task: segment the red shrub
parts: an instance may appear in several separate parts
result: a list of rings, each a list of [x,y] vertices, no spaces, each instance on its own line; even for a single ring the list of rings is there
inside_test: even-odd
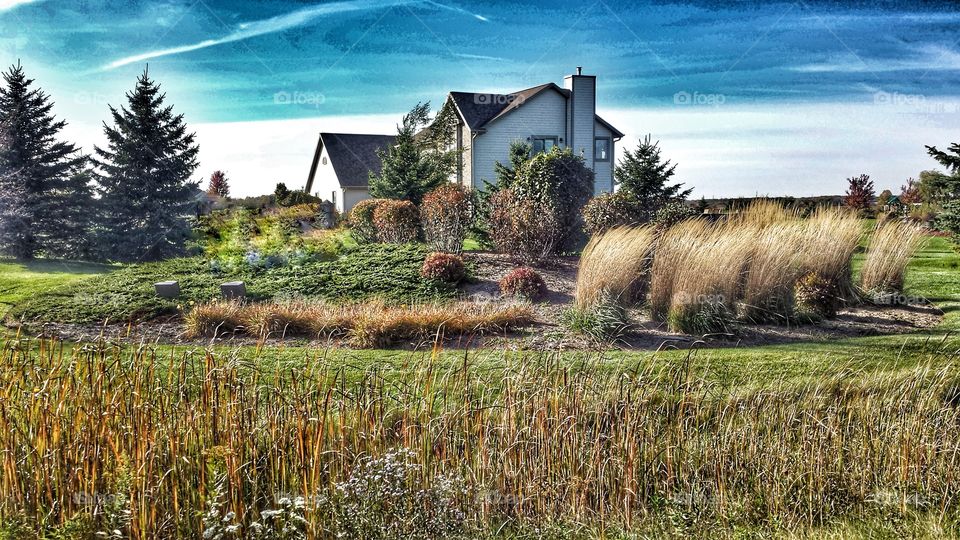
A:
[[[537,262],[554,256],[561,247],[563,229],[554,209],[547,204],[531,198],[522,198],[517,196],[509,189],[503,189],[490,197],[490,214],[489,225],[490,233],[495,249],[500,253],[506,254],[517,260],[525,262]]]
[[[470,192],[458,185],[447,183],[426,194],[422,201],[420,210],[421,224],[424,234],[425,240],[438,250],[450,253],[461,253],[464,239],[473,219],[474,204]]]
[[[459,256],[447,253],[439,252],[435,252],[428,255],[425,260],[421,270],[421,276],[427,279],[431,279],[453,284],[457,284],[466,277],[466,269],[463,260]]]
[[[500,280],[499,285],[502,294],[509,296],[515,296],[531,300],[537,300],[547,293],[547,288],[545,283],[541,276],[532,269],[528,267],[521,267],[512,271]]]
[[[401,244],[413,242],[418,238],[419,213],[415,205],[411,201],[402,200],[382,199],[374,209],[372,215],[379,242]]]
[[[372,243],[377,241],[377,230],[373,220],[373,216],[374,212],[383,199],[367,199],[357,203],[351,210],[347,221],[353,237],[359,243]]]

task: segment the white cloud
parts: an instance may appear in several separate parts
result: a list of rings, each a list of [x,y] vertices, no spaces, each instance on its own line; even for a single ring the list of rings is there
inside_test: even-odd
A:
[[[20,5],[28,4],[37,1],[35,0],[0,0],[0,11],[8,10],[16,7]]]
[[[915,49],[914,54],[909,57],[890,59],[863,58],[850,53],[826,62],[800,65],[791,68],[790,70],[805,73],[879,73],[914,70],[923,71],[951,71],[960,70],[960,53],[947,47],[930,45]]]

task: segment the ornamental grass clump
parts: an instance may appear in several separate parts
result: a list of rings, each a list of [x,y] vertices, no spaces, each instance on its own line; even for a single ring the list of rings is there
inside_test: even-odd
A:
[[[861,286],[863,290],[875,294],[903,293],[906,268],[912,256],[924,238],[923,230],[914,224],[903,222],[887,221],[877,226],[870,240],[861,272]]]
[[[596,304],[602,296],[622,306],[626,306],[636,302],[645,293],[653,247],[656,239],[655,230],[651,225],[640,227],[616,227],[594,236],[589,242],[581,254],[576,283],[575,304],[578,308],[585,309]]]

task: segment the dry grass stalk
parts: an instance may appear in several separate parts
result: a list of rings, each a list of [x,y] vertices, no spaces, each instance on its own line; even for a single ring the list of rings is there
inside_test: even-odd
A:
[[[397,306],[375,301],[371,302],[339,305],[319,302],[250,303],[216,302],[196,306],[186,317],[187,334],[191,336],[213,336],[234,333],[260,337],[299,336],[316,338],[347,336],[354,345],[365,347],[380,346],[411,339],[427,339],[437,335],[483,334],[504,331],[529,325],[533,319],[532,311],[527,304],[482,304],[467,302]]]
[[[594,305],[601,297],[607,295],[616,302],[625,305],[632,302],[643,289],[642,284],[648,269],[655,236],[654,228],[650,226],[642,227],[622,227],[614,228],[592,238],[581,254],[576,284],[575,301],[577,307],[584,309]]]
[[[802,274],[802,245],[804,224],[784,221],[779,221],[751,233],[748,225],[737,227],[737,234],[742,242],[754,242],[745,277],[742,297],[743,309],[743,316],[748,320],[759,322],[771,321],[782,322],[789,320],[794,315],[794,286]]]
[[[686,220],[666,231],[657,241],[654,250],[654,255],[651,267],[649,293],[648,300],[652,317],[656,320],[665,320],[668,314],[679,269],[685,266],[687,260],[691,255],[703,242],[705,237],[714,226],[705,220]]]
[[[767,199],[756,199],[749,204],[746,208],[735,214],[730,217],[730,222],[739,225],[743,225],[758,228],[762,228],[781,223],[798,219],[798,214],[796,210],[788,209],[781,204],[773,200]]]
[[[803,221],[802,236],[802,273],[818,275],[833,286],[842,299],[850,300],[855,297],[852,280],[851,267],[853,257],[864,235],[864,225],[854,212],[841,208],[820,208],[807,220]]]
[[[922,229],[911,223],[887,221],[878,225],[871,238],[861,272],[861,286],[863,290],[876,293],[899,293],[903,291],[905,273],[907,265],[924,238]]]
[[[274,365],[275,357],[235,359],[238,353],[158,353],[143,347],[66,347],[51,341],[28,343],[0,340],[0,520],[28,518],[51,528],[86,514],[96,530],[107,528],[110,509],[131,510],[128,524],[119,526],[121,536],[136,538],[202,537],[202,510],[210,500],[212,486],[222,479],[228,508],[247,524],[276,503],[275,493],[302,495],[313,505],[347,479],[359,457],[381,456],[395,448],[411,449],[420,473],[408,480],[418,489],[445,473],[463,478],[470,488],[458,498],[465,526],[561,521],[628,525],[650,517],[668,520],[679,512],[696,517],[697,537],[719,524],[746,526],[774,523],[785,530],[852,519],[879,510],[894,518],[920,500],[938,523],[956,523],[960,486],[955,449],[960,446],[957,370],[949,364],[852,376],[847,370],[802,386],[764,382],[756,391],[701,380],[687,362],[668,366],[651,362],[639,372],[589,360],[574,370],[556,354],[524,352],[508,363],[491,363],[475,352],[457,354],[453,363],[438,362],[436,354],[410,355],[399,370],[384,370],[379,361],[360,367],[331,351],[319,351],[295,371],[244,368]],[[337,537],[337,515],[311,508],[305,515],[313,538]],[[491,502],[479,493],[498,494]]]

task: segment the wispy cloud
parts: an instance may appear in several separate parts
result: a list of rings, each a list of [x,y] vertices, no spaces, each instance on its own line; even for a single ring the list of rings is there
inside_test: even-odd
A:
[[[881,73],[903,71],[951,71],[960,70],[960,53],[947,47],[931,45],[917,48],[914,56],[907,58],[879,59],[858,57],[851,54],[823,63],[797,65],[790,70],[805,73]]]
[[[0,0],[0,11],[3,11],[11,9],[20,5],[32,3],[37,0]]]
[[[369,10],[420,3],[468,15],[487,22],[485,17],[472,13],[461,8],[442,4],[429,0],[395,0],[385,2],[381,0],[346,0],[317,5],[269,18],[239,24],[227,35],[190,44],[151,51],[118,59],[104,66],[105,71],[155,58],[184,53],[219,45],[243,40],[262,35],[283,31],[304,25],[325,16],[349,12]],[[32,1],[34,0],[0,0],[1,2]]]

